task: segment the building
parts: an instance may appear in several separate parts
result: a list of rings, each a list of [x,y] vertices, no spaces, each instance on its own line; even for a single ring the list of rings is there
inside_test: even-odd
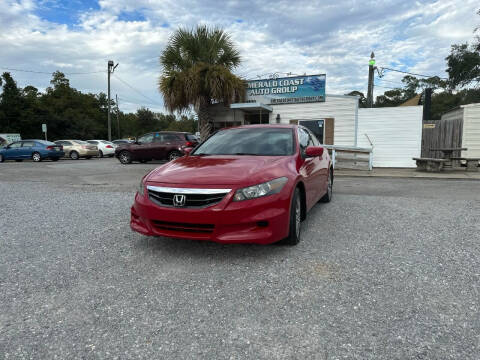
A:
[[[242,103],[234,103],[227,107],[221,103],[213,105],[211,113],[214,129],[250,124],[300,124],[310,129],[323,144],[330,145],[358,147],[373,147],[373,166],[382,167],[415,167],[415,163],[411,158],[420,156],[422,127],[422,106],[410,106],[390,108],[359,109],[359,97],[355,96],[325,94],[325,74],[254,80],[248,82],[246,101]]]
[[[463,105],[442,115],[441,120],[444,121],[460,121],[459,123],[461,128],[460,133],[459,146],[469,150],[462,152],[462,157],[473,158],[480,158],[480,103],[472,103],[474,104]]]

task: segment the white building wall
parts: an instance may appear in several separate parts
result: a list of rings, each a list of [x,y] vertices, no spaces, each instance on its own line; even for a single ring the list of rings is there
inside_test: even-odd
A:
[[[444,114],[441,116],[441,120],[458,120],[463,118],[463,113],[464,109],[463,108],[459,108],[459,109],[454,110]]]
[[[462,146],[469,149],[466,151],[462,152],[462,157],[480,158],[480,103],[476,103],[478,104],[473,104],[462,106],[463,114],[463,127],[462,142]]]
[[[292,104],[270,105],[274,110],[270,115],[270,123],[276,123],[277,114],[280,114],[280,123],[287,124],[292,120],[310,120],[326,118],[334,118],[334,145],[344,145],[353,146],[355,135],[355,123],[358,110],[358,97],[353,96],[331,95],[327,94],[324,102]]]
[[[373,167],[417,167],[413,157],[420,157],[421,152],[423,106],[406,106],[404,107],[372,108],[364,109],[359,109],[358,143],[358,147],[372,147],[366,135],[368,136],[373,144]]]

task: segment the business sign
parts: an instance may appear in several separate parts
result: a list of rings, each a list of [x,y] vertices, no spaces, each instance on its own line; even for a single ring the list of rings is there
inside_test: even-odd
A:
[[[320,102],[325,102],[325,94],[326,74],[319,75],[310,75],[291,77],[256,80],[247,81],[247,91],[246,102],[256,102],[273,105],[297,103]]]
[[[42,124],[42,132],[45,132],[43,133],[47,132],[47,124],[43,123],[45,124]]]

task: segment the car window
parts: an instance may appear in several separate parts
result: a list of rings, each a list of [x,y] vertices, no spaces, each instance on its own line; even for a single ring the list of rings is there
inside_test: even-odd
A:
[[[82,145],[88,145],[88,142],[80,140],[74,140],[75,143]]]
[[[307,131],[306,131],[302,128],[298,128],[298,137],[300,146],[303,151],[304,149],[305,151],[306,147],[310,146],[309,143],[311,143],[311,139]]]
[[[162,138],[164,142],[169,142],[178,141],[180,140],[177,135],[173,134],[162,134]]]
[[[32,141],[24,141],[22,147],[34,147],[35,145],[36,144]]]
[[[321,146],[320,142],[319,141],[313,132],[308,129],[307,130],[307,131],[309,134],[313,143],[313,146]]]
[[[247,155],[270,156],[281,156],[292,155],[294,150],[293,143],[294,145],[293,132],[291,128],[287,128],[262,127],[260,128],[238,128],[221,130],[210,137],[193,152],[192,155]]]
[[[7,147],[10,148],[20,148],[22,144],[21,142],[16,142],[11,144]]]
[[[152,142],[153,140],[154,134],[150,133],[143,136],[138,139],[138,143],[143,144],[147,144]]]
[[[186,138],[189,142],[190,141],[198,142],[198,138],[194,135],[188,134],[186,134]]]
[[[98,141],[90,140],[86,141],[91,144],[93,144],[97,145],[98,143]]]

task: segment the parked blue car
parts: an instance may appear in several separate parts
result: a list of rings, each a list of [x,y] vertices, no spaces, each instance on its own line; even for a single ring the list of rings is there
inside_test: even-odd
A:
[[[45,159],[50,159],[55,162],[64,156],[63,147],[52,142],[41,140],[23,140],[21,141],[14,142],[5,147],[0,149],[0,162],[7,160],[12,160],[21,161],[27,159],[31,159],[35,162],[39,162]]]

